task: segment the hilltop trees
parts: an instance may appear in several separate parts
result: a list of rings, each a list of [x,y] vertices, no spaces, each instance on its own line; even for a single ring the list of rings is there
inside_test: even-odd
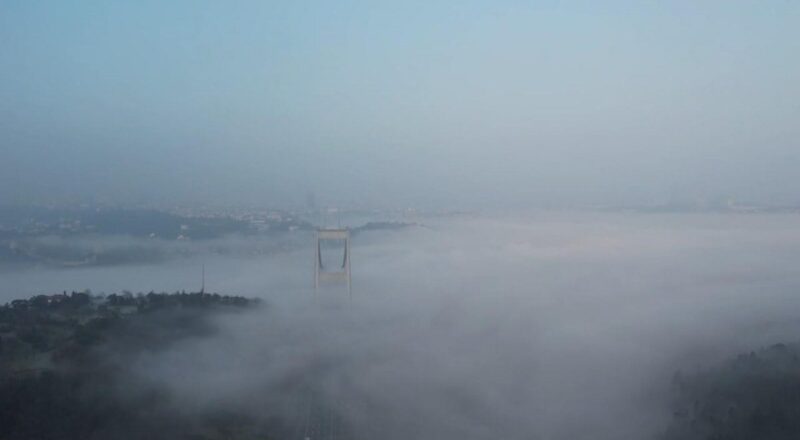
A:
[[[766,349],[739,356],[715,368],[688,375],[678,373],[673,380],[675,396],[673,422],[662,440],[787,440],[800,438],[800,346],[777,344]]]
[[[110,295],[104,298],[84,292],[49,296],[42,295],[0,306],[0,438],[7,440],[54,439],[62,440],[109,439],[227,439],[286,438],[286,428],[277,422],[261,423],[233,414],[229,417],[213,417],[209,414],[187,414],[173,405],[167,392],[157,384],[137,382],[133,391],[120,394],[114,390],[129,389],[130,361],[143,352],[154,353],[168,349],[183,339],[204,337],[215,333],[212,317],[220,313],[237,313],[256,305],[256,301],[244,298],[201,293],[159,293]]]

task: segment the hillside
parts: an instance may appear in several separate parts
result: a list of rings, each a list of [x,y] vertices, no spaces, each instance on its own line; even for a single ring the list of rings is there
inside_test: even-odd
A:
[[[796,345],[775,344],[771,347],[739,356],[715,367],[686,375],[679,373],[673,378],[674,400],[673,422],[662,440],[786,440],[800,438],[800,348]]]
[[[251,439],[280,438],[286,429],[277,421],[254,421],[243,415],[216,411],[212,414],[189,413],[178,410],[162,387],[152,383],[129,383],[131,361],[143,353],[158,353],[181,341],[213,335],[216,330],[212,317],[225,313],[246,313],[247,309],[259,306],[257,301],[240,297],[198,293],[93,296],[86,293],[74,292],[15,301],[0,307],[0,438],[9,440],[56,439]]]

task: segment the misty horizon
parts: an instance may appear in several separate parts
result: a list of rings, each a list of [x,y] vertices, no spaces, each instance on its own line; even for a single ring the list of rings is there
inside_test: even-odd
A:
[[[426,1],[118,1],[0,1],[0,440],[486,440],[792,440],[800,438],[800,109],[800,3],[782,0],[681,2]]]

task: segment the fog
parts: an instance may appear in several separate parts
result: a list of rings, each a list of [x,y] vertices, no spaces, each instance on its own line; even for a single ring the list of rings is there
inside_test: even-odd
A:
[[[443,2],[279,1],[66,2],[47,0],[0,3],[0,206],[11,215],[0,224],[0,303],[40,294],[89,290],[95,293],[200,291],[262,298],[264,305],[248,313],[219,316],[213,337],[183,340],[166,351],[147,352],[133,362],[122,390],[144,383],[158,383],[177,408],[190,413],[230,409],[296,427],[297,438],[317,437],[323,419],[331,436],[392,439],[634,439],[658,435],[670,420],[669,383],[675,371],[695,369],[772,343],[797,341],[800,328],[800,196],[797,173],[800,157],[800,3],[787,1],[630,2],[474,1]],[[353,231],[351,296],[339,285],[313,289],[313,229],[343,220],[346,227],[380,219],[384,224]],[[17,347],[26,348],[13,326],[5,328]],[[24,303],[8,315],[27,316]]]
[[[425,227],[360,234],[353,241],[353,295],[349,300],[346,289],[335,285],[313,292],[313,237],[297,238],[297,246],[267,257],[199,255],[156,265],[62,270],[30,270],[4,274],[4,290],[25,285],[51,291],[73,286],[89,287],[96,291],[182,288],[198,279],[198,265],[202,260],[207,266],[207,289],[263,297],[265,306],[243,315],[220,317],[216,336],[183,342],[169,351],[141,356],[132,367],[137,379],[162,384],[182,410],[237,409],[258,417],[281,417],[303,430],[312,400],[357,438],[500,438],[587,439],[649,438],[662,430],[669,419],[669,384],[675,370],[687,371],[773,343],[796,341],[800,324],[800,273],[795,269],[800,252],[800,222],[796,215],[551,213],[513,216],[478,216],[428,220]]]

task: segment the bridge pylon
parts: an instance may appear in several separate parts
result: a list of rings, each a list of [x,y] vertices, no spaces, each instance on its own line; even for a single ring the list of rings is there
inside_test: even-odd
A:
[[[316,235],[315,258],[315,290],[318,291],[321,284],[331,282],[346,282],[348,293],[352,298],[351,272],[350,255],[350,231],[347,229],[330,229],[325,228],[317,230]],[[344,251],[341,265],[329,271],[323,264],[322,255],[322,243],[326,241],[339,241],[344,243]]]

